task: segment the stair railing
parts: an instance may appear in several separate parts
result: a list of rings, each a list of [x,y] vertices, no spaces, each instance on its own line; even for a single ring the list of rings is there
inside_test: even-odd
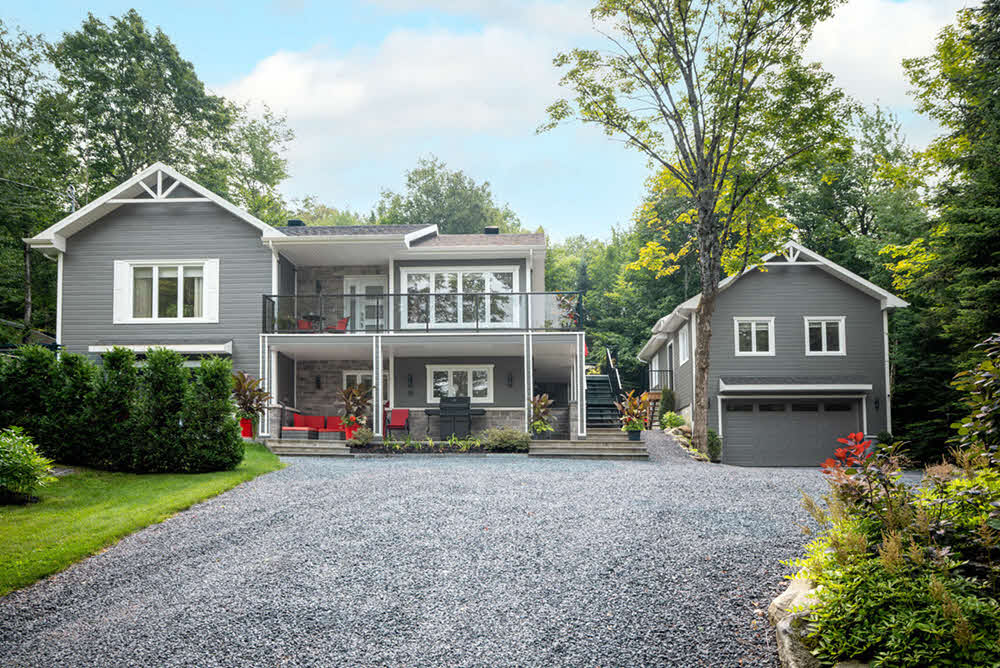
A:
[[[608,376],[612,386],[613,399],[618,400],[620,397],[623,390],[619,371],[611,352],[609,348],[606,347],[606,358],[608,366]]]

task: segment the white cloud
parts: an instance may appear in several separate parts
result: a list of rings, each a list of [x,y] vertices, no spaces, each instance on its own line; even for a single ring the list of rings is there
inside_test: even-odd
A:
[[[818,27],[807,51],[807,56],[824,64],[825,68],[836,76],[838,84],[848,93],[865,103],[879,102],[896,107],[909,107],[912,103],[907,95],[908,83],[902,65],[902,59],[931,54],[936,34],[947,24],[954,22],[956,12],[965,6],[975,4],[966,0],[910,0],[906,2],[895,0],[851,0],[847,5],[840,8],[833,18]]]

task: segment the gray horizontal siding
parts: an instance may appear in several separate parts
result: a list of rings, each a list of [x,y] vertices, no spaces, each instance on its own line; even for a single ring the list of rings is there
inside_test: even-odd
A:
[[[259,376],[258,346],[261,327],[262,295],[271,292],[271,252],[261,244],[260,231],[211,203],[123,205],[67,240],[67,251],[64,258],[63,307],[63,344],[72,352],[87,353],[88,347],[98,342],[143,344],[172,339],[232,340],[234,367]],[[113,324],[113,264],[115,260],[162,259],[180,259],[220,258],[220,322],[210,324]]]
[[[871,384],[874,390],[867,398],[868,432],[875,433],[885,428],[884,348],[880,302],[814,266],[789,267],[772,267],[766,272],[750,272],[719,295],[712,322],[711,361],[709,384],[710,407],[709,428],[718,429],[718,392],[720,376],[787,377],[840,377]],[[846,356],[807,356],[803,316],[846,316]],[[733,317],[775,317],[775,356],[739,357],[735,355]]]

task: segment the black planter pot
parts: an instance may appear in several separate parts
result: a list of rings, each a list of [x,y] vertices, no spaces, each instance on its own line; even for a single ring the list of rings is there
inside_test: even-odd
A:
[[[639,441],[641,436],[641,431],[627,431],[629,441]]]

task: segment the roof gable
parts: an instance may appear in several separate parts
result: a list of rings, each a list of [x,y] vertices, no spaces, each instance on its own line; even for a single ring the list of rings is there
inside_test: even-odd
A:
[[[53,249],[65,252],[65,240],[77,232],[96,222],[122,205],[129,204],[207,202],[214,203],[243,221],[260,230],[264,240],[285,237],[281,232],[163,163],[157,162],[33,237],[24,240],[29,245],[40,250]]]

